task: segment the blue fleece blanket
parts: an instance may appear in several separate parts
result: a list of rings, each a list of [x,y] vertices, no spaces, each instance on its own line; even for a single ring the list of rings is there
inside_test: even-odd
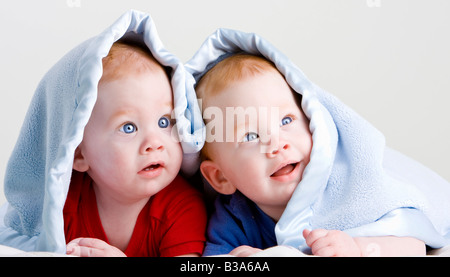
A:
[[[244,52],[263,56],[272,61],[284,76],[290,86],[298,93],[302,95],[302,108],[309,119],[313,140],[313,145],[310,162],[305,170],[301,181],[298,185],[275,229],[278,244],[284,244],[307,250],[301,231],[306,228],[312,229],[321,228],[343,230],[353,236],[382,236],[386,235],[405,236],[412,236],[422,240],[431,247],[441,247],[450,243],[450,184],[435,173],[420,164],[385,146],[385,138],[378,130],[335,97],[308,80],[302,71],[272,45],[257,35],[228,29],[219,29],[207,39],[186,66],[187,70],[199,78],[222,57],[238,52]]]
[[[122,16],[105,31],[81,44],[66,55],[46,74],[38,86],[32,100],[17,142],[7,166],[4,185],[7,204],[0,209],[0,244],[6,245],[28,251],[45,251],[65,253],[65,243],[63,217],[63,209],[71,177],[74,152],[82,139],[84,128],[88,121],[97,97],[97,86],[102,74],[102,58],[107,55],[113,43],[121,38],[133,40],[145,44],[160,63],[171,69],[171,83],[173,87],[176,124],[179,136],[185,156],[183,168],[188,173],[195,171],[197,153],[203,145],[202,120],[201,115],[192,86],[193,80],[177,57],[167,51],[160,40],[150,15],[135,11],[129,11]]]

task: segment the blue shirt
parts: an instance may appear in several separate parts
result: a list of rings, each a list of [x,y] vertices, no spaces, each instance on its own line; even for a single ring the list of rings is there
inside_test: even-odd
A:
[[[227,254],[235,248],[242,245],[246,245],[257,248],[263,249],[277,245],[274,229],[276,223],[267,215],[253,202],[238,192],[231,195],[219,195],[215,202],[215,209],[209,221],[207,232],[207,242],[203,256]]]

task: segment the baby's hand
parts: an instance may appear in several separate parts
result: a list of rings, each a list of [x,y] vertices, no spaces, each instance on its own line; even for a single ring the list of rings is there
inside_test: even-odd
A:
[[[66,247],[66,254],[78,256],[83,257],[126,257],[126,255],[119,249],[99,239],[91,238],[77,238],[68,243]]]
[[[336,230],[330,230],[318,229],[310,231],[305,229],[303,232],[303,235],[305,239],[307,244],[312,250],[312,254],[320,256],[329,257],[352,257],[361,256],[361,251],[358,245],[353,238],[344,232]]]
[[[262,251],[262,250],[258,248],[254,248],[246,245],[242,245],[232,250],[229,254],[230,255],[238,257],[247,257],[258,252]]]

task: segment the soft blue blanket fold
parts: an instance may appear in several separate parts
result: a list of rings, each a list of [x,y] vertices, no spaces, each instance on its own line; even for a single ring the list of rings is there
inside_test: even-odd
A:
[[[378,130],[335,97],[308,80],[302,71],[272,45],[257,35],[228,29],[219,29],[206,40],[190,61],[185,65],[188,71],[198,78],[202,75],[223,56],[239,52],[261,55],[272,61],[283,75],[291,87],[302,96],[302,108],[310,120],[310,128],[313,138],[313,145],[310,162],[304,174],[275,229],[278,244],[284,244],[308,250],[302,235],[302,230],[306,228],[312,229],[321,228],[343,230],[353,236],[383,236],[388,235],[417,237],[433,248],[450,244],[450,184],[445,180],[424,166],[385,146],[385,138]]]
[[[74,152],[82,139],[84,128],[88,121],[97,97],[97,86],[102,74],[102,58],[106,56],[114,42],[122,38],[133,40],[143,43],[149,48],[155,58],[163,65],[171,69],[171,83],[173,87],[176,124],[179,137],[185,156],[183,167],[188,174],[196,170],[198,152],[204,141],[201,115],[192,86],[193,80],[177,57],[167,51],[160,40],[152,19],[149,15],[136,11],[129,11],[123,15],[105,31],[81,44],[64,56],[44,77],[38,86],[32,100],[17,142],[7,166],[4,185],[7,202],[0,210],[0,244],[6,245],[29,251],[48,251],[65,253],[65,243],[63,219],[63,210],[71,176]]]

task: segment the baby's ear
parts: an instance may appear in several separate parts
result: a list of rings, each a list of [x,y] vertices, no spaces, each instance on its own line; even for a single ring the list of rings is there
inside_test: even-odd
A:
[[[214,162],[210,160],[205,160],[200,164],[200,169],[204,177],[214,189],[218,192],[222,194],[226,194],[227,195],[232,194],[236,191],[236,187],[225,177],[222,171],[218,165]]]
[[[80,147],[77,147],[75,151],[73,166],[73,169],[80,172],[86,172],[89,168],[89,166],[81,151]]]

